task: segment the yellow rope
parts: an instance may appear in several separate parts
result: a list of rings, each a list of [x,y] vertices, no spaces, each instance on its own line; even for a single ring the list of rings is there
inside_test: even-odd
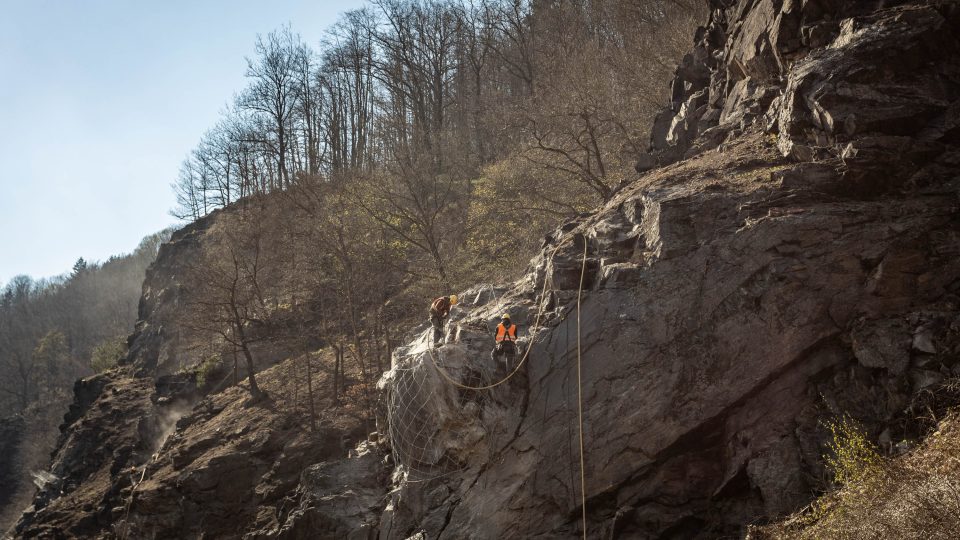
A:
[[[582,354],[581,351],[581,298],[586,267],[587,249],[587,240],[584,236],[584,250],[582,260],[582,266],[577,298],[577,372],[578,394],[578,409],[580,468],[581,494],[583,529],[583,538],[586,540],[587,536],[586,501],[585,484],[585,469],[584,450],[582,396],[581,365]]]

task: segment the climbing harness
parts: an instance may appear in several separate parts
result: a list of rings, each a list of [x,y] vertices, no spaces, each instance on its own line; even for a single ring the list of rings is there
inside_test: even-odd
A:
[[[513,342],[517,340],[516,333],[516,325],[511,323],[508,329],[502,322],[497,326],[496,341],[497,343],[508,342]]]

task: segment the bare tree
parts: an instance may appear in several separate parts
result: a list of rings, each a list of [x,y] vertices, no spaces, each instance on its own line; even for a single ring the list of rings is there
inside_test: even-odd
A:
[[[278,174],[279,188],[289,187],[290,181],[288,163],[291,146],[293,116],[300,107],[299,101],[302,95],[302,69],[309,51],[298,36],[288,27],[270,33],[265,37],[259,35],[256,44],[256,58],[247,60],[247,76],[252,82],[239,96],[236,103],[240,107],[264,116],[264,138],[259,141],[269,148],[275,159]]]
[[[359,10],[346,13],[343,20],[333,28],[318,76],[328,103],[325,126],[328,139],[330,173],[337,176],[350,169],[363,169],[369,162],[370,129],[373,116],[374,96],[374,48],[373,37],[377,24],[375,16],[368,10]]]
[[[265,396],[255,380],[256,365],[251,346],[265,338],[262,328],[272,309],[268,301],[268,284],[275,279],[279,263],[273,252],[266,247],[270,240],[267,236],[260,198],[246,201],[244,209],[232,215],[224,215],[217,224],[215,233],[218,240],[214,245],[206,246],[198,260],[190,268],[184,284],[188,296],[185,327],[219,337],[235,351],[240,352],[245,361],[250,392],[255,401]]]
[[[348,254],[328,238],[318,263],[344,269],[344,279],[353,280],[368,257],[378,256],[377,242],[394,246],[397,255],[384,261],[396,274],[451,285],[467,273],[491,267],[509,245],[486,238],[492,222],[514,223],[525,235],[552,227],[557,220],[609,198],[619,184],[634,178],[633,159],[643,149],[653,112],[663,104],[667,91],[658,81],[668,77],[704,7],[691,0],[378,0],[370,8],[346,13],[315,53],[288,27],[259,38],[247,70],[249,85],[187,160],[176,184],[180,216],[192,220],[218,207],[276,191],[290,193],[289,203],[300,205],[299,185],[335,187],[313,190],[337,203],[313,205],[310,216],[329,234],[343,234],[343,244],[365,246]],[[362,350],[366,339],[378,344],[380,332],[366,306],[341,311],[355,349]],[[316,210],[342,217],[345,223],[334,224]],[[363,305],[346,295],[342,304]]]
[[[528,95],[534,92],[534,77],[535,55],[533,32],[533,20],[532,3],[528,0],[511,0],[504,2],[493,2],[489,4],[495,15],[491,19],[499,38],[491,42],[491,47],[508,74],[521,83],[520,90]]]

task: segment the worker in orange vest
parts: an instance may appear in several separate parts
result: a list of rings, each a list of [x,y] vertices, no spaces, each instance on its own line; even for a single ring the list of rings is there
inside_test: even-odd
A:
[[[508,313],[502,315],[501,322],[497,325],[495,335],[496,343],[495,347],[491,353],[491,358],[496,363],[499,357],[503,356],[508,369],[517,355],[517,348],[516,344],[517,338],[517,325],[513,324]]]
[[[439,346],[443,335],[443,329],[452,306],[458,304],[458,296],[454,295],[438,297],[432,301],[429,311],[429,317],[434,330],[433,339],[434,346]]]

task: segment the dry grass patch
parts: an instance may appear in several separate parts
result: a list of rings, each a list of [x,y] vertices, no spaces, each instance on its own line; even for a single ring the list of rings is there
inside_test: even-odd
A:
[[[895,458],[883,457],[851,421],[843,421],[832,426],[834,436],[833,455],[827,459],[841,488],[822,497],[803,510],[780,523],[762,527],[752,527],[747,536],[750,540],[779,539],[900,539],[951,540],[960,538],[960,414],[953,412],[941,422],[938,429],[913,451]]]

